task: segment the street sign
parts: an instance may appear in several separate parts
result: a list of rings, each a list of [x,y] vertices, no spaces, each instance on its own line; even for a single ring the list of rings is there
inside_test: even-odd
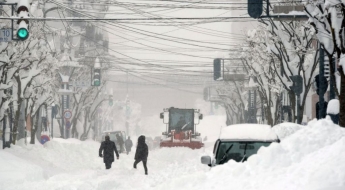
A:
[[[46,135],[42,135],[40,141],[41,144],[44,144],[48,141],[50,141],[50,138]]]
[[[8,29],[0,29],[0,42],[8,42],[12,41],[12,29],[6,28]]]
[[[223,80],[226,81],[243,81],[245,80],[247,75],[246,74],[232,73],[227,73],[225,74],[224,75]]]
[[[288,14],[293,11],[298,12],[299,12],[303,13],[304,9],[304,5],[275,5],[273,8],[273,13],[278,14],[279,14],[283,13]]]
[[[72,112],[68,110],[64,112],[64,118],[66,119],[70,119],[72,116]]]
[[[85,79],[87,80],[77,80],[73,82],[73,86],[76,87],[81,87],[79,88],[86,87],[90,87],[91,86],[90,81],[90,79]]]
[[[68,120],[66,120],[65,124],[67,129],[70,129],[71,127],[71,122]]]

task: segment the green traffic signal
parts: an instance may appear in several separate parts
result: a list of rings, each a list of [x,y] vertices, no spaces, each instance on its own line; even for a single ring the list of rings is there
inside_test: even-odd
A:
[[[113,101],[111,99],[109,102],[109,106],[113,106]]]
[[[21,29],[18,29],[17,33],[17,37],[21,40],[26,40],[28,38],[29,34],[28,30],[24,28],[19,28]]]
[[[94,82],[94,86],[100,86],[100,81],[99,80],[95,80]]]

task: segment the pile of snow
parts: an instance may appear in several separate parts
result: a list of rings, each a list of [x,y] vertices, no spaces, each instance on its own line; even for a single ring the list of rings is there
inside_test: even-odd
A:
[[[200,179],[192,181],[187,185],[193,189],[273,189],[301,190],[310,189],[345,189],[345,156],[343,153],[345,150],[345,129],[335,125],[329,118],[317,121],[313,120],[306,126],[302,128],[280,143],[274,143],[270,146],[261,148],[256,155],[251,156],[246,163],[239,163],[231,161],[224,165],[215,167],[206,173],[194,175]],[[178,182],[181,179],[175,179],[161,186],[161,188],[169,189],[170,185]]]
[[[43,170],[40,167],[25,160],[25,156],[21,158],[13,155],[12,154],[5,151],[0,151],[0,161],[1,165],[0,180],[0,188],[2,189],[6,189],[7,185],[11,184],[22,183],[28,181],[36,181],[43,180],[44,178]]]
[[[223,165],[217,166],[211,169],[207,166],[200,163],[200,157],[208,152],[213,147],[203,149],[193,150],[186,148],[163,148],[155,150],[149,152],[148,165],[149,176],[145,176],[143,167],[140,162],[137,169],[133,169],[135,146],[129,155],[120,154],[120,159],[115,162],[110,170],[106,170],[102,158],[98,157],[99,142],[90,141],[81,141],[73,139],[66,140],[55,138],[43,146],[39,144],[35,145],[25,145],[21,143],[14,145],[9,149],[0,150],[0,189],[10,190],[15,189],[81,189],[181,189],[195,190],[212,189],[236,189],[240,190],[281,189],[295,190],[334,189],[345,189],[345,138],[345,129],[333,124],[331,120],[327,119],[310,121],[307,126],[303,126],[279,143],[273,143],[268,147],[261,148],[256,155],[249,157],[247,162],[241,163],[230,161]],[[217,131],[225,120],[217,116],[204,119],[204,126],[200,127],[200,132],[207,134],[211,138],[219,137],[212,131]],[[215,142],[210,140],[210,145]]]
[[[304,126],[299,124],[287,122],[286,122],[284,123],[283,123],[273,126],[272,130],[276,133],[280,140],[284,139],[304,127]]]

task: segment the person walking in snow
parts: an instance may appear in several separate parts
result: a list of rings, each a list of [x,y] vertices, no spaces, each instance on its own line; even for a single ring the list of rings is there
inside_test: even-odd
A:
[[[137,164],[141,161],[143,162],[143,164],[145,171],[145,175],[148,175],[147,163],[148,151],[148,147],[146,143],[145,142],[145,137],[146,136],[142,135],[138,138],[137,149],[136,147],[135,157],[135,161],[133,167],[136,169]]]
[[[116,138],[119,145],[119,153],[122,153],[124,150],[123,151],[124,147],[123,149],[124,143],[124,141],[122,137],[118,134],[116,134]]]
[[[105,164],[106,169],[110,169],[112,164],[113,161],[114,163],[114,151],[116,154],[117,159],[119,159],[119,155],[116,147],[114,142],[112,141],[110,141],[110,139],[108,135],[105,136],[105,141],[102,142],[100,147],[99,150],[99,156],[102,157]]]
[[[132,141],[131,140],[129,136],[128,138],[125,142],[125,146],[127,154],[128,155],[131,150],[131,148],[133,145]]]

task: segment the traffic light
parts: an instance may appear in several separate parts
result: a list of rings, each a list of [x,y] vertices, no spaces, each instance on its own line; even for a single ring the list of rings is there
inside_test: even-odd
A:
[[[218,59],[214,59],[214,64],[213,62],[214,66],[214,80],[216,80],[220,78],[221,76],[221,59],[217,58]]]
[[[316,87],[316,91],[318,95],[322,94],[323,95],[327,90],[328,85],[327,78],[324,76],[316,75],[314,79],[315,79]]]
[[[293,75],[295,76],[290,76],[291,81],[292,79],[293,85],[291,86],[289,86],[292,91],[297,95],[300,95],[302,93],[303,89],[303,78],[299,75]]]
[[[94,71],[93,82],[93,86],[100,86],[101,82],[101,75],[100,77],[101,73],[101,69],[97,68],[95,68]]]
[[[26,18],[29,18],[29,11],[30,5],[29,0],[19,0],[19,2],[17,6],[17,14],[19,18],[17,22],[18,26],[17,33],[17,38],[20,40],[26,40],[29,36],[29,20]]]
[[[259,18],[261,15],[263,11],[263,0],[248,0],[248,13],[250,17],[255,18]]]
[[[53,106],[52,107],[52,117],[55,118],[56,118],[56,116],[58,113],[58,107],[59,106],[55,105]]]

